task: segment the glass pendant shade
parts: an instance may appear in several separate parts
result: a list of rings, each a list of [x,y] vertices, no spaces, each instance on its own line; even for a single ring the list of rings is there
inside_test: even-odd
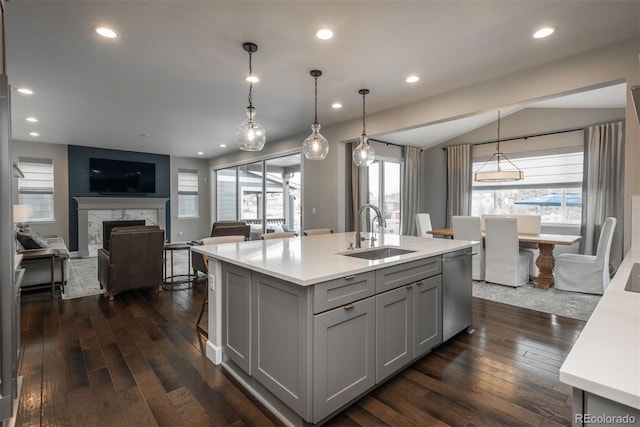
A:
[[[246,151],[259,151],[264,147],[266,140],[266,134],[265,130],[261,125],[254,121],[255,113],[255,108],[251,107],[247,107],[247,119],[239,125],[236,131],[236,139],[239,149]]]
[[[353,151],[352,154],[353,161],[356,166],[366,167],[370,166],[373,162],[375,158],[375,151],[371,145],[368,142],[366,135],[362,135],[360,139],[359,143]]]
[[[306,158],[310,160],[322,160],[326,158],[329,150],[329,142],[325,137],[320,134],[320,124],[315,123],[311,125],[312,131],[311,135],[304,140],[303,145],[303,152]]]

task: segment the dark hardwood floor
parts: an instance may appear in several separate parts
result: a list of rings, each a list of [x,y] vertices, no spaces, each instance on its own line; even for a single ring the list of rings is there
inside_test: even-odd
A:
[[[17,422],[19,426],[234,426],[269,426],[282,424],[205,357],[205,337],[197,333],[195,323],[207,286],[202,279],[192,290],[157,293],[151,289],[117,295],[112,303],[100,295],[65,301],[47,295],[25,297],[21,306],[21,360],[19,375],[24,377]],[[547,426],[571,424],[571,388],[558,381],[558,370],[585,322],[473,298],[473,335],[463,333],[435,350],[339,414],[325,425],[332,426],[413,426],[444,425],[461,426]]]

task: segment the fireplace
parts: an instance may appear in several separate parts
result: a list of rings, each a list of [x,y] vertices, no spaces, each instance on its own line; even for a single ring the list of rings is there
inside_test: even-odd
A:
[[[103,239],[103,222],[142,220],[144,225],[157,225],[164,230],[166,222],[166,204],[169,198],[115,197],[74,197],[78,206],[78,257],[96,256],[98,249],[103,247],[103,240],[108,244],[109,238]]]
[[[145,220],[119,220],[115,221],[105,221],[102,223],[103,227],[103,248],[108,251],[110,248],[110,235],[113,228],[118,227],[123,227],[134,226],[145,225]]]

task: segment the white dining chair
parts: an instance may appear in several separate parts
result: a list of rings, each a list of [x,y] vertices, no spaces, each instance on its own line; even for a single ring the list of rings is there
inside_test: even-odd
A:
[[[454,239],[477,241],[477,243],[473,245],[472,268],[472,280],[482,281],[485,280],[485,257],[481,227],[480,217],[468,216],[453,216],[452,220]]]
[[[595,255],[589,255],[571,254],[567,253],[558,255],[555,262],[555,268],[554,272],[555,280],[555,288],[560,290],[594,294],[603,294],[610,283],[609,266],[610,251],[613,237],[617,221],[616,218],[611,217],[605,219],[601,230]]]
[[[432,227],[430,218],[430,214],[426,213],[418,213],[415,215],[416,225],[419,237],[433,238],[433,235],[427,233],[427,231],[431,231]]]
[[[519,246],[517,223],[516,218],[485,218],[485,225],[486,229],[485,238],[485,257],[486,261],[485,272],[485,281],[493,283],[515,287],[524,285],[528,283],[529,275],[529,268],[531,257],[531,253],[524,251],[520,251]]]
[[[515,215],[517,222],[518,234],[541,234],[541,215]],[[536,278],[539,274],[539,269],[535,263],[535,262],[539,255],[539,250],[536,244],[526,243],[520,243],[520,250],[530,252],[532,256],[529,268],[529,275]]]

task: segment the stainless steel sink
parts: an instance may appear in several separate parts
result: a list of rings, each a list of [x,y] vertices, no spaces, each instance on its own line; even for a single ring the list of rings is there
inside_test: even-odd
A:
[[[634,263],[629,277],[625,289],[627,291],[636,292],[640,292],[640,263]]]
[[[341,255],[371,260],[378,260],[386,258],[405,254],[415,252],[414,250],[403,249],[396,247],[378,247],[364,250],[360,250],[352,252],[347,252],[341,253]]]

